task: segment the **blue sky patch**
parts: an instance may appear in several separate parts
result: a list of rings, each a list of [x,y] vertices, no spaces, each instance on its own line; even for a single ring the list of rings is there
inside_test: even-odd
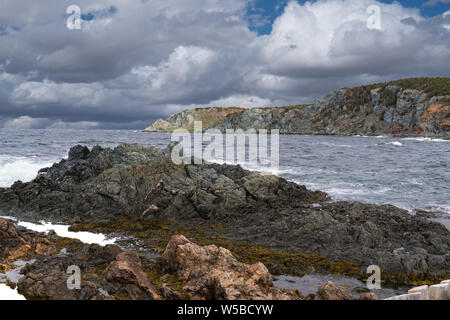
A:
[[[276,18],[282,14],[287,4],[291,0],[275,0],[271,1],[263,0],[253,0],[248,6],[246,15],[246,19],[249,21],[250,29],[260,34],[269,34],[272,29],[272,25]],[[403,5],[402,6],[409,8],[416,8],[420,9],[422,16],[429,18],[443,13],[450,9],[450,1],[430,0],[395,0]],[[390,4],[396,1],[393,0],[377,0],[380,2]],[[308,1],[304,0],[299,0],[298,3],[303,4]]]
[[[82,13],[81,15],[81,19],[85,21],[89,21],[100,18],[100,19],[110,17],[114,15],[119,10],[114,6],[112,6],[106,9],[96,11],[92,11],[85,14]]]

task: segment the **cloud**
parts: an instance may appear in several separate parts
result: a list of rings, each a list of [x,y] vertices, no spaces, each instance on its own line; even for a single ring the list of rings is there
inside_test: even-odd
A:
[[[65,27],[66,9],[73,1],[41,0],[38,4],[23,0],[3,0],[0,15],[0,115],[4,127],[29,127],[142,128],[155,119],[185,108],[216,105],[245,107],[307,103],[336,88],[412,76],[450,75],[450,15],[442,15],[431,18],[423,18],[418,9],[404,7],[397,2],[386,4],[371,0],[324,0],[300,4],[295,1],[289,2],[274,23],[270,34],[260,35],[251,31],[251,24],[267,22],[262,15],[249,17],[246,10],[254,1],[232,0],[121,0],[77,1],[84,17],[81,30],[69,30]],[[381,8],[381,30],[367,29],[367,9],[372,4]]]
[[[425,6],[435,6],[440,3],[447,4],[445,3],[450,3],[450,0],[430,0],[428,1],[422,5]]]
[[[399,3],[384,4],[369,0],[327,0],[329,1],[306,2],[303,6],[295,2],[290,2],[281,16],[275,21],[271,35],[259,37],[256,43],[260,49],[260,68],[257,84],[266,90],[278,90],[291,96],[291,91],[301,92],[305,95],[314,94],[321,84],[323,89],[328,89],[372,81],[420,75],[445,75],[450,73],[450,66],[447,62],[450,58],[450,34],[444,31],[442,23],[449,18],[441,16],[429,19],[422,18],[418,9],[403,8]],[[367,8],[372,5],[379,6],[381,13],[381,30],[372,30],[367,27]]]
[[[28,116],[21,116],[21,117],[14,119],[6,121],[4,125],[4,128],[13,129],[36,129],[45,127],[49,123],[48,119],[44,118],[32,118]]]
[[[92,129],[99,128],[100,124],[97,122],[85,121],[73,122],[69,123],[58,120],[55,121],[47,118],[34,118],[27,116],[22,116],[17,118],[8,120],[4,122],[3,127],[9,129]]]

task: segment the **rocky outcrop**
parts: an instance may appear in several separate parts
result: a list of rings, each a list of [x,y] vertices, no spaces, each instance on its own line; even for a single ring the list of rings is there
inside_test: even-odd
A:
[[[309,191],[304,187],[273,176],[250,172],[238,166],[232,166],[212,164],[192,165],[175,165],[170,158],[171,146],[163,150],[135,145],[121,145],[112,150],[95,147],[90,151],[83,146],[75,146],[70,150],[68,159],[40,171],[36,179],[28,183],[17,182],[7,189],[0,189],[0,209],[9,214],[39,220],[44,218],[56,221],[75,222],[81,219],[112,219],[125,216],[147,217],[151,218],[156,216],[160,219],[222,219],[239,214],[239,208],[260,200],[294,197],[309,202],[326,198],[325,193]],[[258,183],[258,188],[253,187]]]
[[[71,274],[67,273],[68,267],[72,265],[82,265],[80,261],[74,259],[62,257],[47,257],[27,266],[22,272],[26,274],[20,279],[17,285],[18,292],[23,295],[28,299],[37,300],[96,300],[104,298],[98,290],[95,283],[86,279],[82,279],[80,285],[80,289],[71,289],[67,284],[70,280]]]
[[[267,299],[273,300],[304,299],[299,290],[289,290],[281,289],[273,285],[272,277],[265,265],[260,262],[246,264],[237,260],[228,249],[212,245],[200,246],[190,241],[182,235],[175,235],[169,240],[162,256],[154,262],[131,251],[124,251],[116,245],[101,246],[84,244],[77,240],[60,238],[51,233],[43,242],[50,243],[54,250],[41,254],[34,251],[25,256],[34,259],[20,269],[20,278],[17,283],[7,283],[17,288],[18,292],[28,299],[49,300],[107,300],[130,299],[134,300],[187,299],[221,299],[225,300],[246,299],[256,300]],[[351,295],[349,288],[328,282],[318,288],[317,293],[306,296],[305,300],[379,300],[374,293],[369,292],[357,297]],[[24,238],[24,232],[18,229],[11,223],[0,219],[2,227],[2,239]],[[443,281],[441,285],[430,286],[429,292],[431,299],[446,299],[448,290],[448,281]],[[31,231],[26,233],[25,237],[32,240],[28,243],[33,248],[42,242],[42,235]],[[428,287],[424,286],[409,290],[412,295],[420,291],[414,299],[422,297],[424,293],[428,297]],[[72,282],[74,267],[79,269],[79,286],[75,288],[68,286]],[[391,299],[404,299],[400,296]]]
[[[114,283],[122,290],[126,291],[126,296],[134,300],[150,299],[151,300],[160,300],[160,298],[154,287],[149,280],[142,268],[141,260],[137,254],[132,252],[124,252],[117,255],[115,261],[110,264],[106,270],[105,280]]]
[[[25,230],[20,231],[10,222],[0,218],[0,273],[4,273],[13,268],[12,262],[20,258],[26,258],[31,256],[44,254],[47,255],[52,253],[55,249],[54,245],[45,237],[24,231]]]
[[[207,299],[222,300],[240,300],[245,299],[254,300],[267,299],[284,300],[291,299],[292,295],[290,297],[272,284],[272,277],[268,270],[263,264],[259,262],[252,265],[247,265],[236,260],[229,250],[212,245],[201,247],[191,242],[182,235],[176,235],[170,240],[162,257],[163,262],[171,272],[174,272],[179,280],[186,282],[186,286],[182,289],[192,296],[200,296]]]
[[[224,300],[245,299],[297,299],[301,297],[298,291],[282,290],[272,285],[272,276],[263,264],[247,265],[236,260],[228,250],[214,246],[201,247],[191,242],[181,235],[176,235],[170,240],[162,257],[156,262],[152,262],[134,252],[124,251],[114,244],[103,247],[79,243],[75,246],[69,246],[63,250],[49,255],[37,256],[20,270],[21,276],[17,284],[18,292],[28,299],[47,300],[118,300],[205,299],[220,299]],[[79,269],[77,287],[69,286],[74,280],[72,270]]]
[[[330,281],[329,281],[318,288],[316,293],[310,295],[305,298],[308,300],[378,300],[377,295],[371,292],[363,294],[358,298],[354,297],[350,292],[349,288],[342,286],[337,285]]]
[[[21,270],[22,276],[17,284],[18,292],[28,299],[47,300],[115,300],[119,299],[142,300],[160,300],[159,295],[142,268],[141,258],[136,253],[128,251],[123,252],[117,245],[110,245],[103,247],[78,243],[76,247],[66,247],[63,251],[47,256],[38,256]],[[78,268],[80,277],[78,287],[68,285],[75,282],[74,274],[71,268]]]
[[[219,121],[228,116],[237,113],[241,112],[245,109],[232,107],[226,108],[212,107],[210,108],[200,108],[182,111],[171,116],[165,120],[161,119],[156,120],[152,125],[144,130],[147,132],[168,131],[172,131],[176,129],[194,130],[194,121],[202,121],[204,126],[212,126]]]
[[[228,241],[228,246],[250,242],[247,252],[258,246],[282,253],[270,255],[258,254],[256,261],[269,256],[277,257],[284,262],[264,263],[274,272],[299,274],[323,267],[326,258],[328,268],[340,273],[349,266],[362,277],[368,265],[376,264],[386,271],[398,273],[395,277],[416,282],[432,276],[448,276],[450,272],[450,233],[444,226],[410,214],[396,207],[344,202],[330,203],[325,193],[312,191],[273,175],[247,171],[238,166],[212,164],[176,165],[170,160],[171,146],[163,150],[135,145],[121,145],[114,149],[75,147],[70,150],[69,158],[41,171],[36,179],[27,183],[17,182],[10,188],[0,189],[0,209],[7,214],[33,220],[47,219],[53,222],[84,223],[87,230],[101,224],[106,225],[106,232],[128,232],[147,241],[168,234],[178,233],[177,228],[194,228],[200,225],[212,227],[205,236],[216,235],[215,241]],[[178,225],[172,230],[166,224],[170,222]],[[315,263],[302,258],[305,252]],[[132,225],[127,225],[126,221],[134,221]]]
[[[203,129],[215,128],[224,132],[228,129],[256,130],[265,129],[277,129],[283,134],[315,134],[338,135],[393,135],[416,136],[433,136],[450,137],[450,78],[414,78],[352,88],[344,88],[333,92],[309,105],[268,108],[254,108],[241,110],[222,117],[219,121],[207,122],[203,124]],[[202,114],[210,114],[215,112],[213,108],[205,108],[192,112],[188,110],[173,115],[168,120],[171,124],[171,130],[184,127],[184,122],[202,121]],[[168,130],[158,122],[153,125],[163,131]]]

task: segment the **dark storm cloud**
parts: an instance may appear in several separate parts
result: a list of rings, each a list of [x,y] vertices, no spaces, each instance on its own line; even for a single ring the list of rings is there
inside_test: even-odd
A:
[[[245,9],[251,0],[175,0],[147,1],[121,0],[75,1],[82,8],[82,30],[67,30],[66,25],[66,9],[73,1],[50,1],[3,0],[0,6],[0,126],[12,128],[29,127],[143,128],[155,119],[189,107],[215,105],[230,105],[255,106],[306,103],[336,88],[409,76],[450,75],[450,15],[424,19],[417,10],[404,8],[399,4],[382,4],[372,0],[325,0],[303,5],[293,2],[289,3],[284,12],[274,23],[272,33],[260,36],[250,30]],[[382,30],[367,29],[367,8],[373,4],[381,6]]]

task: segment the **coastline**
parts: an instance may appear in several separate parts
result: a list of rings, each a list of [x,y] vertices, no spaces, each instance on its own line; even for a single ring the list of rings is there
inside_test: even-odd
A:
[[[113,150],[97,147],[91,150],[78,146],[71,149],[69,159],[41,172],[37,179],[28,183],[17,183],[10,189],[0,189],[2,209],[11,215],[28,220],[45,220],[55,223],[65,222],[72,224],[71,231],[89,231],[137,238],[142,246],[149,248],[148,254],[161,253],[171,235],[183,234],[201,245],[215,244],[229,249],[241,260],[248,263],[262,261],[273,274],[303,275],[316,271],[348,275],[360,279],[364,279],[364,267],[371,261],[382,261],[386,284],[397,286],[435,283],[447,277],[449,273],[441,252],[446,252],[445,247],[450,240],[449,231],[442,226],[412,215],[392,206],[379,206],[359,203],[337,202],[329,203],[327,195],[318,191],[314,192],[278,177],[245,170],[238,166],[212,164],[175,166],[165,160],[171,149],[160,150],[133,145],[122,145]],[[426,230],[433,233],[440,248],[420,240],[420,234]],[[411,275],[407,273],[408,268],[416,265],[416,259],[436,264],[415,270]],[[127,186],[139,182],[138,190],[147,190],[143,195],[133,195]],[[44,203],[46,208],[37,218],[28,210]],[[47,189],[50,182],[61,191],[56,193]],[[408,246],[411,241],[419,241],[421,249]],[[148,216],[140,217],[149,207],[153,212]],[[217,191],[207,194],[218,187],[224,195],[219,198]],[[439,273],[429,272],[437,266],[443,267]],[[108,161],[116,162],[120,167],[111,167]],[[22,200],[19,208],[15,206],[17,197]],[[84,192],[94,186],[95,194]],[[198,188],[200,182],[213,185]],[[222,201],[211,203],[211,196]],[[215,182],[218,176],[223,180],[219,185]],[[425,255],[418,252],[423,249],[430,251]],[[32,189],[35,194],[31,198],[27,195]],[[234,198],[233,202],[223,202],[230,197]],[[376,250],[371,249],[370,243],[376,244]],[[121,175],[124,180],[114,182]],[[96,213],[82,213],[87,209]],[[402,232],[409,235],[399,237]],[[402,247],[404,251],[393,250]],[[147,180],[139,180],[145,176]]]
[[[222,107],[210,107],[189,109],[173,114],[166,119],[159,119],[143,131],[172,131],[177,129],[194,130],[194,122],[201,122],[204,129],[216,129],[223,132],[228,129],[257,130],[264,129],[268,130],[277,129],[281,134],[344,135],[384,135],[418,137],[437,137],[450,138],[450,93],[448,89],[450,78],[413,78],[336,90],[319,99],[315,100],[312,104],[274,107],[254,107],[245,109]]]
[[[328,133],[306,133],[298,132],[286,133],[280,132],[279,135],[293,136],[297,135],[302,136],[322,136],[327,137],[325,136],[338,137],[370,137],[375,138],[379,137],[384,138],[397,138],[402,139],[411,138],[424,139],[439,140],[441,139],[446,141],[450,141],[450,135],[448,134],[437,135],[433,134],[428,135],[418,134],[395,134],[390,135],[368,134],[364,135],[353,133],[346,134]],[[141,130],[140,132],[149,134],[156,133],[172,133],[176,130],[183,129],[182,127],[177,129],[169,130],[163,130],[151,131]],[[241,134],[245,135],[250,133],[235,132],[237,133],[233,133],[239,135]],[[201,133],[205,133],[208,129],[204,129]]]

